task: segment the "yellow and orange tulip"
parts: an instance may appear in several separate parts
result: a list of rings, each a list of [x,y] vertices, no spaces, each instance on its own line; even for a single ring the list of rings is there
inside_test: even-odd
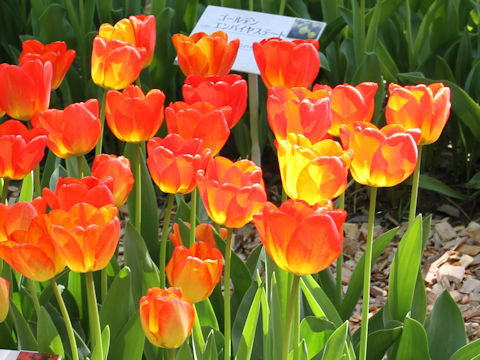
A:
[[[192,330],[195,318],[195,310],[190,300],[183,295],[180,289],[173,287],[166,289],[167,290],[156,287],[148,289],[147,294],[140,299],[140,318],[143,330],[148,340],[155,346],[166,348],[178,348],[183,344],[190,334]]]
[[[0,125],[0,177],[18,180],[22,179],[27,175],[39,164],[43,157],[47,139],[47,132],[42,129],[28,129],[22,122],[14,120],[8,120]]]
[[[344,151],[339,143],[329,139],[324,140],[313,144],[304,136],[290,133],[286,140],[278,141],[278,158],[281,177],[284,189],[287,195],[292,199],[305,201],[310,205],[314,205],[320,202],[324,199],[332,199],[337,197],[345,191],[347,184],[348,169],[353,155],[351,151]]]
[[[356,121],[371,122],[375,108],[374,99],[375,95],[378,88],[378,84],[373,82],[365,82],[355,86],[345,84],[339,85],[332,89],[329,85],[314,85],[313,90],[322,90],[329,93],[332,116],[332,125],[329,131],[330,135],[338,137],[341,125],[345,125],[351,128]]]
[[[78,203],[69,210],[53,210],[48,214],[51,222],[51,235],[54,237],[57,250],[62,255],[65,260],[66,264],[72,271],[82,273],[97,271],[106,267],[111,259],[116,249],[120,235],[120,221],[118,217],[118,209],[113,205],[107,205],[97,209],[97,208],[87,203]]]
[[[143,142],[155,136],[163,121],[164,117],[164,107],[165,95],[161,90],[155,89],[151,90],[145,95],[139,86],[134,85],[130,85],[121,92],[112,90],[107,92],[105,113],[108,125],[112,132],[119,140],[127,142],[136,143]]]
[[[413,86],[407,86],[403,87],[392,82],[389,86],[389,97],[385,111],[385,115],[387,124],[400,124],[406,129],[419,128],[421,131],[421,136],[418,144],[423,145],[430,144],[438,140],[444,127],[449,117],[451,105],[450,100],[450,88],[445,87],[443,83],[434,83],[427,86],[422,84]]]
[[[354,154],[350,169],[353,177],[360,184],[378,187],[389,187],[397,185],[407,179],[414,172],[418,158],[418,151],[416,143],[420,137],[420,129],[415,129],[405,130],[401,125],[386,125],[381,130],[371,123],[357,122],[351,130],[347,125],[340,128],[340,137],[344,148],[353,150]]]
[[[178,193],[190,193],[195,187],[195,176],[198,170],[206,168],[207,164],[211,157],[211,151],[207,148],[203,148],[201,139],[195,138],[187,140],[177,134],[173,133],[168,135],[163,139],[159,138],[153,138],[147,142],[147,150],[148,154],[147,163],[152,179],[162,192],[173,194]]]
[[[267,88],[271,88],[277,86],[285,86],[289,88],[296,87],[309,87],[314,81],[320,69],[320,57],[318,52],[319,44],[317,40],[295,40],[291,41],[278,38],[265,39],[260,42],[253,42],[253,48],[254,56],[263,81]]]
[[[201,170],[198,171],[196,177],[197,186],[204,205],[209,216],[216,223],[231,228],[240,228],[252,220],[254,214],[261,210],[267,199],[262,174],[262,169],[249,160],[241,160],[234,162],[221,156],[217,156],[210,161],[205,171]]]
[[[3,322],[6,318],[8,314],[9,308],[10,295],[9,293],[10,287],[10,283],[7,279],[0,277],[0,322]]]
[[[49,108],[52,77],[52,64],[48,61],[44,63],[38,59],[25,62],[19,65],[0,64],[0,108],[11,117],[18,120],[28,121],[36,114]]]
[[[193,75],[209,76],[214,75],[222,76],[228,74],[234,63],[237,54],[240,41],[238,39],[234,39],[228,42],[228,35],[222,31],[218,31],[209,35],[202,32],[193,34],[189,37],[182,34],[174,34],[172,37],[173,44],[177,52],[179,67],[186,76]]]
[[[184,102],[179,101],[170,104],[165,110],[166,123],[169,133],[176,133],[188,140],[198,138],[203,139],[203,148],[210,148],[213,157],[219,152],[226,142],[230,134],[230,131],[227,120],[231,115],[231,106],[217,107],[207,102],[197,102],[190,105]]]
[[[102,181],[109,179],[109,178],[113,180],[113,184],[112,193],[114,197],[116,206],[119,207],[125,204],[135,181],[130,165],[130,160],[124,156],[120,156],[104,154],[99,154],[94,159],[91,172],[92,176]]]
[[[253,220],[260,237],[262,243],[277,266],[284,270],[299,276],[314,274],[327,268],[341,253],[343,240],[343,226],[347,213],[341,209],[333,210],[332,202],[328,201],[313,207],[308,205],[304,202],[289,199],[281,204],[279,208],[269,202],[264,207],[262,211],[255,215]]]
[[[315,143],[325,138],[332,123],[329,97],[327,92],[319,90],[315,91],[311,91],[305,88],[297,87],[290,89],[284,86],[279,86],[269,89],[267,104],[268,121],[277,141],[286,140],[288,133],[293,133],[302,134],[313,143]]]
[[[27,40],[22,43],[22,52],[19,57],[19,63],[22,64],[31,60],[38,59],[45,63],[47,60],[51,62],[53,68],[51,90],[55,90],[59,87],[74,59],[76,54],[75,50],[67,49],[66,43],[62,41],[53,42],[45,45],[37,40]]]

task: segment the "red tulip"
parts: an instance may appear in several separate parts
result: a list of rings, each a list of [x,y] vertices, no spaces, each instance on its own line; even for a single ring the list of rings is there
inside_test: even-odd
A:
[[[166,122],[169,133],[176,133],[188,140],[190,139],[199,138],[203,140],[203,148],[210,148],[212,156],[217,154],[225,144],[230,134],[230,132],[227,121],[231,114],[231,108],[228,106],[218,108],[211,104],[206,102],[197,102],[190,105],[183,102],[176,102],[170,104],[165,110]]]
[[[113,180],[113,187],[112,191],[115,201],[115,205],[118,207],[122,206],[126,202],[135,181],[131,169],[129,159],[123,156],[100,154],[95,157],[93,163],[91,172],[93,177],[95,177],[101,181],[109,179]]]
[[[318,52],[319,44],[317,40],[295,40],[291,41],[278,38],[272,38],[253,43],[253,50],[256,62],[265,85],[268,89],[275,86],[298,87],[309,87],[314,81],[320,69],[320,57]]]
[[[112,132],[119,140],[127,142],[138,143],[143,142],[155,136],[163,121],[164,115],[164,105],[165,95],[161,90],[155,89],[150,90],[145,96],[140,87],[134,85],[130,85],[121,92],[117,91],[108,91],[106,101],[106,120]]]
[[[52,63],[53,70],[51,90],[55,90],[59,87],[74,59],[76,54],[75,50],[67,49],[66,43],[62,41],[58,41],[45,45],[36,40],[27,40],[22,43],[22,53],[20,54],[19,61],[20,65],[28,61],[38,59],[44,63],[48,61]]]
[[[0,125],[0,177],[18,180],[22,179],[30,173],[39,163],[43,159],[47,138],[46,131],[42,129],[34,129],[28,130],[26,126],[19,121],[13,120],[9,120]]]
[[[0,108],[11,117],[20,120],[30,120],[33,116],[41,111],[48,109],[50,100],[50,95],[52,79],[52,64],[49,62],[44,63],[39,60],[31,60],[19,65],[0,64]]]
[[[207,148],[202,148],[202,140],[197,138],[186,140],[177,134],[173,133],[168,135],[164,139],[156,138],[152,138],[147,144],[147,150],[148,154],[147,163],[152,179],[162,192],[174,194],[177,193],[190,193],[195,187],[195,175],[198,170],[205,169],[207,164],[211,157],[211,151]]]
[[[228,106],[232,107],[232,115],[226,119],[230,129],[236,125],[243,115],[245,111],[247,103],[247,83],[240,75],[232,74],[221,76],[211,76],[205,77],[198,75],[191,75],[187,77],[183,86],[183,95],[185,102],[189,104],[205,101],[210,103],[217,107]]]
[[[64,110],[52,109],[46,110],[39,113],[31,120],[34,127],[42,128],[48,131],[47,145],[58,157],[65,158],[76,156],[83,155],[91,151],[95,146],[99,139],[101,132],[101,124],[99,118],[99,105],[97,99],[91,99],[84,103],[75,103],[67,106]]]
[[[310,274],[314,274],[327,268],[341,253],[343,240],[343,226],[347,213],[341,209],[333,210],[332,202],[328,201],[323,204],[311,207],[302,201],[287,200],[278,208],[273,204],[268,202],[260,213],[256,214],[253,219],[262,243],[277,266],[284,270],[300,276]]]
[[[202,32],[194,34],[189,37],[182,34],[174,34],[172,37],[173,44],[177,52],[179,67],[186,76],[193,75],[199,75],[204,76],[217,75],[222,76],[228,74],[234,63],[237,54],[240,41],[235,39],[228,43],[228,35],[222,31],[218,31],[208,35]]]

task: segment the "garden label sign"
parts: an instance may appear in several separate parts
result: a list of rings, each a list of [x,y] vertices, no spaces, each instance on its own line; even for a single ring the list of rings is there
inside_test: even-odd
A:
[[[272,37],[276,37],[290,39],[316,39],[318,40],[327,23],[292,17],[250,11],[209,5],[205,10],[191,33],[204,32],[208,34],[218,31],[223,31],[227,33],[230,40],[236,38],[240,38],[240,45],[235,63],[231,70],[256,74],[260,74],[254,58],[252,47],[253,43]]]

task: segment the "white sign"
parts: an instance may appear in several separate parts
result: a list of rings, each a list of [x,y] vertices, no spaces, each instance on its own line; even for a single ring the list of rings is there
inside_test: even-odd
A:
[[[290,17],[250,11],[209,5],[203,13],[192,32],[193,33],[204,32],[208,34],[218,31],[225,31],[228,35],[229,41],[235,38],[240,38],[240,44],[236,60],[231,70],[257,74],[261,74],[260,73],[256,64],[252,48],[253,43],[273,37],[289,39],[316,39],[318,40],[327,23],[312,20]]]

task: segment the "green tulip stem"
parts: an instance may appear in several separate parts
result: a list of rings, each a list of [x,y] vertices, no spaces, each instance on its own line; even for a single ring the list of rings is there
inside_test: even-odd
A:
[[[8,187],[10,180],[9,178],[3,178],[3,183],[2,196],[1,200],[3,204],[8,205]]]
[[[336,287],[337,305],[339,306],[341,305],[343,293],[342,292],[342,278],[343,256],[343,244],[342,246],[342,250],[336,262]],[[338,199],[338,208],[340,209],[344,209],[345,199],[345,193],[342,193]]]
[[[103,135],[104,132],[105,114],[106,99],[107,89],[103,89],[103,92],[101,100],[100,109],[100,113],[99,118],[101,125],[101,130],[99,140],[97,143],[95,151],[95,155],[98,155],[102,153]]]
[[[34,281],[30,279],[27,278],[26,281],[27,281],[27,285],[29,289],[32,299],[33,303],[37,316],[37,318],[40,314],[40,305],[36,289],[35,288]]]
[[[364,270],[363,293],[362,316],[361,330],[360,351],[358,360],[366,360],[368,330],[369,299],[370,293],[371,270],[372,262],[373,232],[374,228],[377,188],[371,186],[369,211],[368,228],[365,256]]]
[[[192,246],[195,241],[196,216],[197,212],[198,191],[196,187],[195,187],[193,191],[191,192],[190,221],[190,226],[189,241],[187,245],[188,249]]]
[[[77,348],[74,331],[72,325],[67,309],[59,290],[56,282],[53,277],[50,281],[52,289],[59,305],[65,324],[67,331],[68,338],[69,338],[72,355],[73,360],[79,360],[78,350]]]
[[[135,175],[136,194],[135,201],[136,199],[135,220],[135,227],[139,234],[141,233],[141,184],[142,180],[141,175],[141,144],[136,143],[135,146],[135,152],[136,156],[135,167],[136,174]]]
[[[412,224],[415,218],[416,214],[416,209],[418,197],[419,184],[420,174],[421,161],[422,151],[423,146],[419,146],[418,149],[418,159],[416,167],[413,176],[412,184],[411,197],[409,213],[409,224]]]
[[[282,360],[289,360],[289,351],[290,339],[292,331],[292,327],[298,327],[298,322],[292,322],[294,317],[295,309],[298,305],[299,286],[300,276],[294,275],[292,283],[291,291],[290,296],[288,302],[286,322],[285,324],[282,356]],[[294,360],[295,358],[295,352],[298,358],[298,351],[294,351]],[[298,347],[298,344],[294,343],[294,348]],[[294,334],[298,332],[295,328]]]
[[[93,321],[90,325],[90,329],[92,341],[92,349],[96,350],[99,355],[100,356],[96,358],[103,360],[103,347],[101,333],[101,328],[98,310],[95,289],[94,281],[92,272],[87,272],[86,275],[87,299],[88,303],[88,307],[90,315],[89,318]]]
[[[284,15],[286,4],[286,0],[281,0],[280,4],[279,13],[277,14],[281,15]]]
[[[82,156],[78,156],[76,157],[77,159],[78,173],[79,179],[82,179],[83,177],[83,161]]]
[[[175,349],[173,349],[169,348],[171,349],[167,349],[168,356],[168,360],[175,360]]]
[[[257,166],[261,166],[261,158],[259,140],[259,128],[258,124],[259,110],[259,98],[258,79],[258,75],[249,73],[248,76],[249,107],[250,121],[251,152],[251,159]]]
[[[36,197],[37,197],[41,196],[42,192],[41,189],[40,170],[40,165],[37,165],[34,169],[34,193]]]
[[[232,241],[233,229],[228,227],[227,239],[226,237],[225,256],[224,279],[224,338],[225,342],[224,349],[224,360],[231,360],[231,320],[230,297],[230,276]]]
[[[168,194],[167,206],[165,212],[162,233],[160,248],[159,262],[160,280],[160,288],[165,288],[166,284],[165,275],[166,255],[167,237],[168,237],[170,220],[173,204],[175,198],[175,194]]]

